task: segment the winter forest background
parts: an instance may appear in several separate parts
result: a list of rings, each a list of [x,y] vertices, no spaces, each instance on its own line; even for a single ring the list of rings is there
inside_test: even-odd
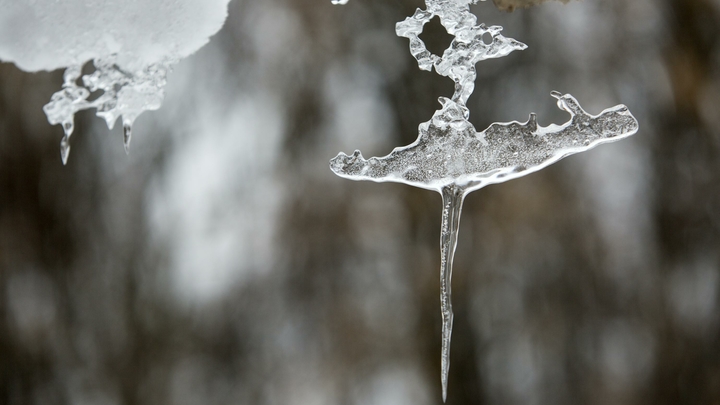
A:
[[[423,5],[420,0],[355,0],[340,8],[324,0],[232,0],[226,24],[208,45],[177,65],[169,77],[164,106],[137,119],[130,156],[123,153],[121,127],[111,131],[88,110],[77,115],[71,160],[64,168],[59,157],[60,126],[49,126],[41,108],[62,82],[62,71],[27,74],[9,63],[0,63],[0,404],[146,405],[273,404],[440,404],[439,234],[441,203],[437,194],[401,185],[351,182],[332,175],[327,162],[340,151],[382,155],[417,138],[417,126],[438,109],[437,97],[453,93],[451,80],[418,69],[404,38],[395,37],[394,25]],[[453,283],[455,315],[448,404],[720,404],[720,4],[717,0],[586,0],[565,5],[553,2],[511,13],[499,12],[490,2],[472,6],[480,21],[505,26],[505,34],[529,45],[528,50],[478,64],[477,87],[467,106],[478,131],[495,121],[525,120],[534,111],[542,125],[566,120],[549,91],[571,92],[591,114],[618,103],[626,103],[641,124],[638,135],[574,156],[537,173],[473,193],[465,202]],[[437,23],[422,35],[431,50],[445,49],[450,38]]]

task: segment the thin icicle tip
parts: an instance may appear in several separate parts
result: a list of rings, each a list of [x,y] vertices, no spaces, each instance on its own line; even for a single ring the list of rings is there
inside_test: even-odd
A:
[[[130,120],[124,120],[123,125],[123,133],[124,147],[126,154],[129,154],[130,143],[132,138],[132,121]]]

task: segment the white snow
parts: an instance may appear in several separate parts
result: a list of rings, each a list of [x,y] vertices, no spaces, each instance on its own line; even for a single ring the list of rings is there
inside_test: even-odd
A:
[[[134,71],[167,60],[178,59],[188,56],[207,43],[209,38],[221,28],[227,15],[227,0],[0,0],[0,60],[12,62],[22,69],[28,71],[51,70],[81,64],[94,59],[104,59],[116,54],[116,62],[122,69]]]

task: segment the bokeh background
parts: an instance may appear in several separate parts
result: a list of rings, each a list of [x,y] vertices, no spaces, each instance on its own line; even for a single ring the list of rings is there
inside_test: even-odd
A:
[[[405,39],[394,36],[394,24],[424,5],[420,0],[353,0],[341,8],[323,0],[232,0],[227,23],[205,48],[178,64],[169,79],[165,103],[161,110],[143,114],[136,122],[130,156],[124,154],[120,129],[110,130],[90,112],[79,113],[68,166],[62,167],[59,150],[62,129],[48,124],[41,108],[62,83],[62,72],[25,73],[8,63],[0,64],[0,405],[327,404],[419,405],[440,403],[439,235],[441,204],[439,195],[402,185],[351,182],[332,175],[327,162],[340,151],[362,150],[365,156],[380,156],[417,138],[417,125],[433,116],[438,97],[453,94],[451,80],[418,69]],[[624,102],[640,121],[640,133],[629,139],[572,156],[538,173],[472,193],[465,201],[453,281],[455,315],[448,404],[699,404],[720,404],[720,3],[716,0],[586,0],[565,5],[555,1],[511,13],[500,12],[490,1],[472,7],[481,22],[505,26],[504,34],[530,45],[527,50],[478,64],[477,88],[468,105],[478,131],[495,121],[525,120],[534,111],[543,126],[568,120],[549,95],[551,90],[572,93],[591,114]],[[435,19],[421,37],[438,53],[451,41]]]

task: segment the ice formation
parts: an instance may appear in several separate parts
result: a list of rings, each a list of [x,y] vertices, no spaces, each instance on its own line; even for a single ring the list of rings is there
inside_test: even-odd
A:
[[[66,67],[63,88],[54,94],[44,109],[51,124],[61,124],[65,133],[61,143],[61,155],[65,164],[70,151],[69,139],[74,127],[74,114],[80,110],[95,108],[98,115],[106,120],[110,129],[118,118],[122,118],[125,147],[127,151],[131,137],[133,121],[144,111],[158,109],[162,103],[167,74],[175,63],[199,49],[221,28],[227,16],[227,0],[146,0],[140,1],[106,0],[0,0],[0,60],[12,62],[25,71],[53,70]],[[80,78],[82,67],[92,60],[95,71]],[[99,96],[90,93],[101,91]]]
[[[446,400],[453,315],[451,301],[451,283],[452,267],[463,200],[467,194],[484,186],[517,178],[541,169],[569,155],[588,150],[600,144],[619,140],[637,132],[639,124],[623,104],[610,108],[597,115],[587,114],[572,95],[553,92],[559,108],[569,113],[572,119],[562,125],[539,126],[533,113],[527,122],[496,123],[479,133],[468,120],[469,112],[465,104],[473,91],[476,76],[475,63],[487,59],[505,56],[513,51],[526,49],[526,45],[501,35],[501,26],[476,25],[476,18],[468,8],[478,0],[425,0],[426,10],[417,10],[414,15],[396,25],[396,34],[410,39],[410,50],[422,70],[434,70],[439,74],[451,78],[455,83],[455,91],[451,99],[440,97],[441,109],[435,112],[431,120],[420,125],[418,139],[410,145],[397,148],[385,157],[364,159],[358,150],[350,156],[341,153],[330,161],[332,171],[342,177],[354,180],[369,180],[377,182],[396,182],[436,191],[442,195],[443,207],[441,234],[441,290],[442,334],[441,379],[443,400]],[[431,54],[419,37],[425,24],[436,16],[454,40],[442,56]],[[492,40],[486,43],[483,34],[490,34]]]

